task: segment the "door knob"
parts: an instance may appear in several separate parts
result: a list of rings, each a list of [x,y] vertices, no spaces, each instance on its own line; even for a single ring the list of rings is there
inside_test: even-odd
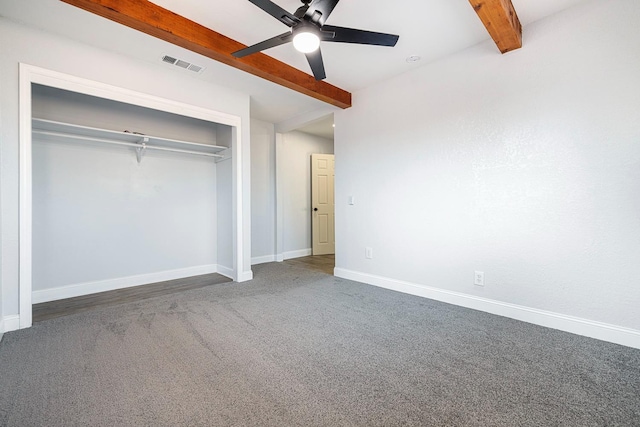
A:
[[[314,211],[318,211],[318,210],[317,206],[315,209],[314,207]]]

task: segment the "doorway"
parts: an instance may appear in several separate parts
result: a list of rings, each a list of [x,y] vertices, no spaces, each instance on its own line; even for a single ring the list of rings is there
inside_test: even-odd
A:
[[[313,231],[314,207],[321,208],[312,204],[312,160],[312,155],[317,154],[332,155],[332,161],[334,152],[333,112],[320,117],[315,116],[293,124],[276,128],[276,252],[275,261],[281,261],[314,256],[313,237],[324,233],[326,237],[322,240],[330,241],[332,247],[323,251],[331,254],[335,253],[335,244],[333,215],[321,219],[322,223],[318,223],[325,229]],[[319,196],[327,198],[331,197],[331,206],[333,203],[334,172],[322,179],[326,185],[331,181],[331,193],[327,192]],[[326,255],[333,263],[334,255]]]

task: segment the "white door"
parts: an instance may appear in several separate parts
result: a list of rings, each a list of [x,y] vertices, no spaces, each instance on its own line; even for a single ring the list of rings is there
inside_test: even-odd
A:
[[[334,155],[330,154],[312,154],[311,159],[312,163],[311,167],[312,235],[312,250],[313,255],[335,254],[335,244],[334,225],[335,223],[334,212],[335,203],[334,198]]]

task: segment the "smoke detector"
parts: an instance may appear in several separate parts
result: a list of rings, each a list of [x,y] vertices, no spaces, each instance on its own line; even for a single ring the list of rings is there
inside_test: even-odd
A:
[[[184,69],[198,73],[202,73],[204,71],[205,67],[200,66],[183,60],[172,57],[168,55],[164,55],[161,60],[166,63],[171,64]]]

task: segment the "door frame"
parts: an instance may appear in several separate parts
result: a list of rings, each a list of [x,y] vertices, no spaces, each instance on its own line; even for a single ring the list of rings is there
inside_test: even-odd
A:
[[[37,84],[166,112],[227,125],[232,127],[232,148],[233,250],[233,279],[238,282],[252,279],[250,267],[244,265],[246,245],[242,236],[250,235],[250,223],[245,224],[244,218],[251,218],[247,203],[243,203],[243,158],[241,117],[196,106],[58,72],[26,64],[20,62],[19,77],[19,232],[19,328],[26,328],[32,326],[32,170],[32,84]]]
[[[314,172],[318,166],[316,162],[316,156],[328,156],[333,164],[332,168],[334,171],[331,181],[331,190],[330,199],[332,203],[332,207],[333,211],[331,217],[332,224],[330,226],[332,233],[331,239],[333,240],[332,246],[333,246],[332,250],[326,254],[326,255],[335,254],[335,154],[313,153],[310,158],[311,166],[310,170],[311,174],[310,183],[311,202],[310,206],[311,220],[311,235],[312,255],[325,255],[322,253],[316,253],[316,251],[321,251],[320,243],[315,240],[319,238],[316,232],[316,227],[320,228],[318,214],[321,212],[317,212],[319,203],[314,203],[314,195],[316,195],[315,183],[317,178]]]

